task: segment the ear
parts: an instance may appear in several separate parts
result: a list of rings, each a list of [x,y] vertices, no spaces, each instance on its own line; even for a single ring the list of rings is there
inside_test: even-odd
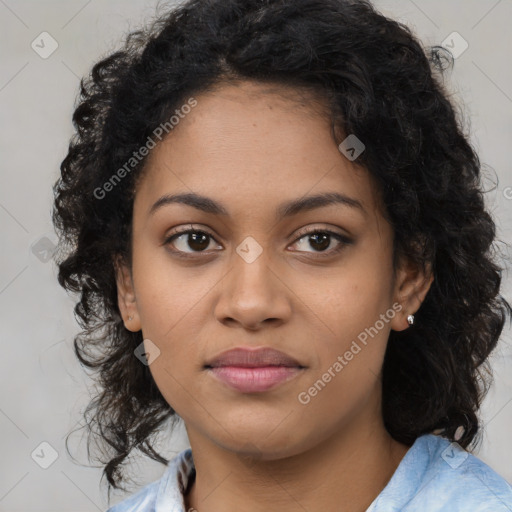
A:
[[[434,279],[431,264],[427,265],[425,270],[402,257],[397,273],[395,281],[394,302],[399,304],[403,307],[396,316],[391,320],[391,328],[396,331],[402,331],[410,327],[407,318],[410,315],[414,315],[420,308],[429,290]]]
[[[136,302],[136,300],[131,271],[127,264],[119,256],[115,256],[113,262],[115,271],[118,297],[118,304],[126,329],[136,333],[141,330],[141,324]]]

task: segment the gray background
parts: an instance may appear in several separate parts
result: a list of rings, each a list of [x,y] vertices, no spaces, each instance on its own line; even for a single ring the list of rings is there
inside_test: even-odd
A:
[[[80,77],[88,73],[93,63],[116,47],[124,34],[155,14],[156,1],[126,1],[74,0],[70,1],[0,0],[0,93],[1,161],[0,220],[2,243],[0,258],[0,300],[2,356],[0,360],[0,511],[93,511],[106,509],[106,494],[99,484],[101,469],[87,466],[85,441],[81,430],[71,438],[70,446],[77,460],[70,459],[64,447],[65,434],[79,425],[82,410],[89,401],[90,380],[74,358],[71,342],[78,329],[72,314],[74,302],[57,284],[55,265],[47,259],[56,240],[50,218],[52,199],[51,186],[57,178],[72,130],[71,117]],[[381,11],[411,26],[426,44],[440,44],[456,30],[469,46],[458,58],[447,82],[456,102],[466,111],[466,124],[489,177],[489,189],[497,174],[498,186],[486,198],[497,222],[500,240],[512,243],[512,181],[511,158],[512,68],[510,64],[512,5],[511,0],[435,0],[431,1],[391,0],[374,2]],[[512,417],[511,333],[507,325],[499,347],[492,359],[496,381],[483,406],[484,438],[477,455],[512,483],[512,444],[510,436]],[[156,463],[134,458],[134,471],[143,485],[159,477],[164,467]],[[45,30],[59,44],[57,50],[44,60],[30,45]],[[161,443],[162,452],[170,457],[188,446],[183,428]],[[51,450],[40,443],[48,442],[58,454],[54,463],[45,470],[34,461],[50,462]],[[505,273],[503,293],[512,302],[510,273]],[[463,50],[462,41],[452,38],[455,51]],[[114,493],[113,503],[124,496]],[[45,51],[50,48],[50,40],[46,38]]]

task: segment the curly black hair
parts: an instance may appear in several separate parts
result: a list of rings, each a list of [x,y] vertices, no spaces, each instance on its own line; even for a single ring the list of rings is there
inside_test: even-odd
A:
[[[163,464],[169,461],[156,451],[151,442],[167,420],[177,421],[177,414],[164,399],[147,368],[134,356],[134,349],[143,341],[142,332],[128,332],[119,311],[113,259],[118,256],[131,265],[131,227],[135,189],[144,169],[144,157],[104,197],[98,192],[185,100],[222,84],[248,80],[319,93],[327,102],[333,126],[345,134],[355,134],[367,147],[357,161],[369,171],[381,191],[387,219],[393,228],[395,265],[401,255],[434,274],[434,281],[411,328],[390,334],[382,371],[383,419],[392,438],[409,446],[422,434],[436,432],[466,447],[474,443],[480,426],[477,413],[492,378],[487,359],[498,341],[511,307],[500,294],[501,268],[497,261],[495,225],[484,203],[480,163],[443,84],[444,72],[453,65],[453,57],[441,47],[424,47],[407,27],[382,15],[366,0],[189,0],[159,16],[149,27],[129,33],[121,49],[97,62],[80,84],[80,97],[72,118],[76,130],[60,168],[62,174],[53,187],[55,198],[52,218],[58,234],[58,281],[66,290],[82,293],[73,311],[83,331],[74,338],[74,351],[82,364],[93,369],[101,389],[84,412],[90,437],[97,435],[108,454],[103,473],[111,487],[121,488],[123,463],[134,447]]]

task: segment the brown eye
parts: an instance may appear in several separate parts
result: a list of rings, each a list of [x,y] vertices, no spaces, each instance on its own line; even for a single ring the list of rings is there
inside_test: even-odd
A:
[[[165,240],[165,244],[173,245],[176,249],[176,252],[189,253],[202,252],[207,250],[213,237],[209,234],[203,231],[197,230],[189,230],[191,229],[175,233],[170,236]]]
[[[353,241],[344,235],[327,230],[317,230],[319,229],[306,232],[302,232],[300,238],[294,243],[304,248],[298,252],[312,252],[306,250],[308,247],[313,249],[313,254],[316,253],[330,255],[341,251],[345,246],[353,243]],[[333,249],[328,250],[334,239],[337,243]]]
[[[316,250],[323,251],[329,248],[331,241],[331,235],[324,233],[323,234],[317,233],[309,235],[309,244]]]

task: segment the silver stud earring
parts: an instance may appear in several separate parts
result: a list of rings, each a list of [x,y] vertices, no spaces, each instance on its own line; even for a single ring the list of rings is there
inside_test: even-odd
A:
[[[414,315],[408,315],[407,320],[409,325],[413,325],[414,323]]]
[[[129,315],[128,320],[132,320],[133,318],[134,317],[130,316]]]

